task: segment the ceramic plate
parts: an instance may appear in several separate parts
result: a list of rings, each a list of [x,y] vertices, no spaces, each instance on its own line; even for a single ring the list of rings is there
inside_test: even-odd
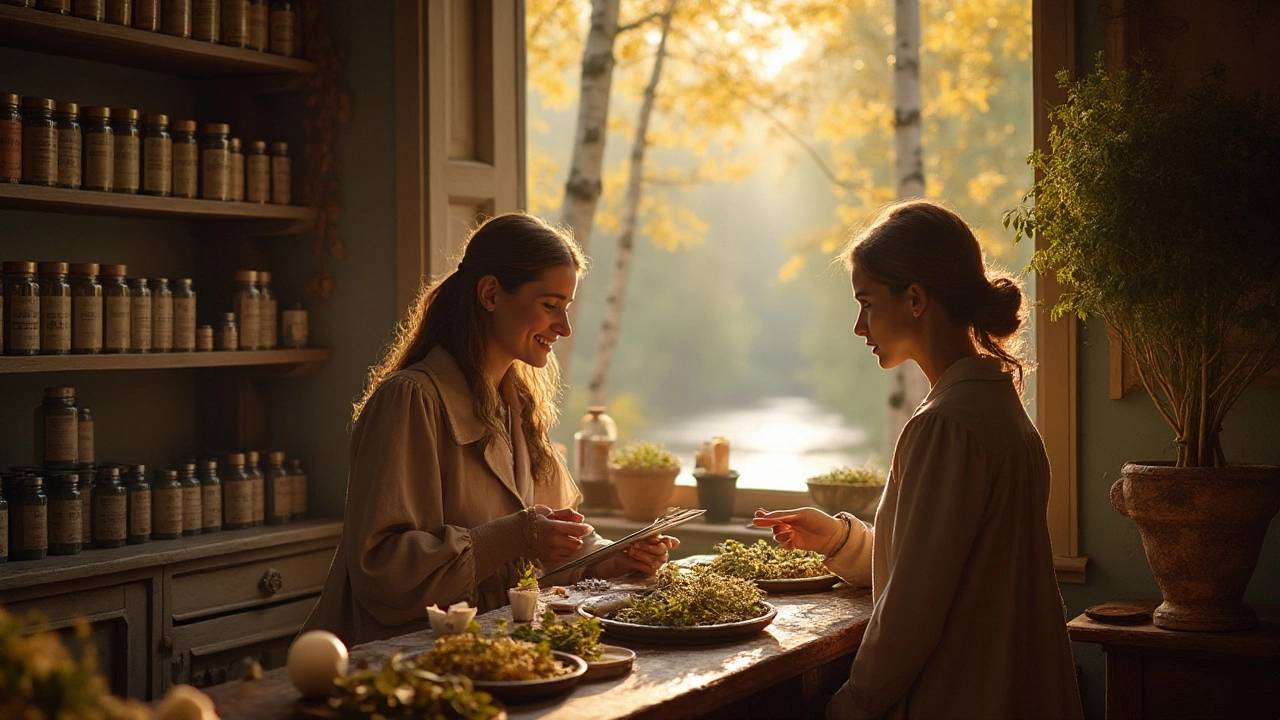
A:
[[[749,638],[759,633],[772,622],[778,612],[769,602],[761,602],[766,611],[760,617],[732,623],[679,628],[643,625],[615,621],[606,616],[622,606],[629,598],[616,595],[587,600],[576,609],[581,616],[598,618],[604,627],[606,634],[616,639],[655,644],[691,645],[720,643]]]
[[[595,681],[609,679],[625,675],[631,671],[636,654],[633,650],[615,645],[601,644],[602,657],[600,659],[587,661],[588,668],[582,679],[583,682]]]
[[[833,586],[839,581],[839,577],[833,574],[819,576],[789,579],[758,579],[753,582],[761,589],[767,592],[780,594],[787,593],[794,593],[815,592],[825,590]]]
[[[509,703],[534,700],[564,693],[576,686],[587,671],[587,663],[578,656],[558,651],[551,652],[563,666],[573,669],[569,674],[542,680],[514,681],[472,681],[475,688],[488,692],[495,697]]]
[[[328,706],[328,698],[300,698],[295,702],[293,716],[293,720],[342,720],[343,716]],[[491,720],[508,720],[507,711],[499,707],[499,713]]]

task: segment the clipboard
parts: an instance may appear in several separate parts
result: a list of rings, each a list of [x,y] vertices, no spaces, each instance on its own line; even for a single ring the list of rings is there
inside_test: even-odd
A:
[[[624,550],[637,541],[655,536],[695,518],[703,516],[707,511],[703,509],[693,509],[673,508],[668,513],[657,519],[647,526],[629,534],[619,540],[598,548],[589,553],[549,571],[544,576],[548,576],[594,564]]]

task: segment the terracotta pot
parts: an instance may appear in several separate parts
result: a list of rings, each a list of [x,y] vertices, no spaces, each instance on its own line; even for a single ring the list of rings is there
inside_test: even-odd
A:
[[[810,495],[819,507],[829,513],[848,512],[860,518],[869,520],[874,518],[885,489],[885,485],[858,485],[843,483],[822,483],[809,480],[807,484]]]
[[[1163,596],[1163,603],[1154,611],[1153,622],[1159,627],[1176,630],[1221,631],[1248,629],[1258,624],[1255,612],[1241,602],[1255,568],[1270,520],[1280,509],[1280,467],[1251,465],[1230,466],[1223,468],[1177,468],[1168,463],[1128,463],[1122,469],[1122,477],[1112,487],[1110,497],[1114,509],[1136,521],[1146,554]]]
[[[614,486],[625,518],[629,520],[648,523],[665,514],[675,487],[675,481],[680,468],[626,469],[610,466],[610,479]]]

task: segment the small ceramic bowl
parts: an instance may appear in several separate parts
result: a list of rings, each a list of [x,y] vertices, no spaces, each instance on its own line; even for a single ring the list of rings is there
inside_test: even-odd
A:
[[[457,634],[463,632],[468,624],[475,616],[478,608],[471,607],[465,602],[451,604],[446,612],[437,606],[430,606],[426,607],[431,629],[439,636]]]

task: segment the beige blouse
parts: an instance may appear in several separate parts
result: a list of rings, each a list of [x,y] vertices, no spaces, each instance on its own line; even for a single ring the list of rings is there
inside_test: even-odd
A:
[[[1040,436],[1022,406],[1011,379],[994,358],[978,356],[960,360],[946,370],[905,427],[895,448],[890,475],[873,529],[855,521],[848,543],[826,560],[829,568],[848,581],[871,585],[875,607],[849,678],[827,707],[827,718],[1082,718],[1082,711],[1065,623],[1065,611],[1056,581],[1046,520],[1050,468]]]
[[[349,472],[343,532],[322,594],[304,629],[327,629],[351,645],[426,629],[426,606],[467,601],[484,612],[508,604],[506,590],[514,585],[520,574],[519,558],[532,556],[532,529],[523,509],[537,503],[555,508],[576,507],[581,495],[562,466],[553,482],[535,486],[531,477],[528,449],[518,420],[509,446],[505,438],[490,439],[488,429],[474,416],[470,389],[452,356],[437,346],[422,361],[389,377],[371,396],[354,427],[350,447]],[[513,418],[519,418],[520,406],[514,393],[503,387]],[[601,541],[594,535],[587,539],[583,553]]]

